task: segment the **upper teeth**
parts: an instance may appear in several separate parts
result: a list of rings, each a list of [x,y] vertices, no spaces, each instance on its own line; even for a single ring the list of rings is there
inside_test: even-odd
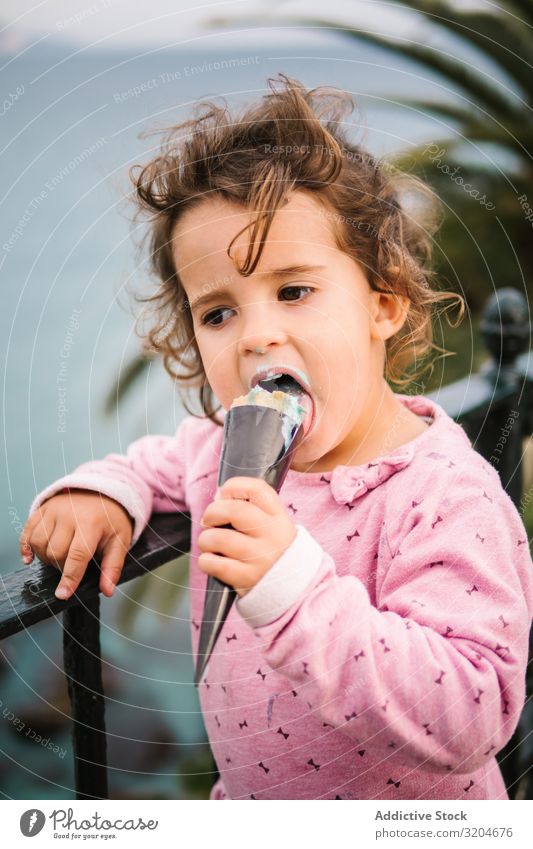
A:
[[[251,385],[256,385],[262,382],[270,381],[277,382],[281,379],[286,378],[290,378],[300,385],[306,386],[305,382],[293,376],[290,372],[286,371],[282,368],[281,370],[276,370],[274,366],[272,369],[261,372],[258,368],[256,373],[257,377],[253,381]]]

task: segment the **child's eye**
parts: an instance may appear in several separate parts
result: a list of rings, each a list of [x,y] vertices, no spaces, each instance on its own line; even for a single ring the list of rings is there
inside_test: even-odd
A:
[[[218,308],[204,315],[201,320],[201,325],[208,325],[214,327],[222,326],[218,323],[216,323],[214,319],[218,317],[220,313],[226,312],[229,308]]]
[[[224,322],[217,321],[224,312],[231,311],[231,308],[218,308],[207,313],[201,320],[201,324],[213,327],[220,327]],[[304,291],[308,294],[314,291],[312,287],[297,285],[291,285],[280,290],[279,295],[280,296],[286,293],[294,293],[300,291]],[[290,297],[286,299],[284,298],[281,300],[289,300],[289,302],[303,300],[303,298],[294,298]]]
[[[313,291],[312,287],[297,285],[292,285],[286,287],[280,291],[280,295],[284,293],[297,291],[298,290],[302,291],[305,290],[309,293]],[[292,298],[289,300],[293,300]]]

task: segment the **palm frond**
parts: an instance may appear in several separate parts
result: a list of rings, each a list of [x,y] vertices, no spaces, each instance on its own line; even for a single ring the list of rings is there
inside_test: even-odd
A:
[[[457,178],[461,177],[467,182],[489,194],[495,198],[500,198],[507,193],[514,198],[517,209],[516,197],[524,192],[525,182],[518,176],[510,177],[506,171],[499,170],[489,160],[485,165],[482,161],[466,163],[461,157],[459,145],[451,146],[448,140],[425,145],[420,145],[408,150],[404,150],[393,157],[390,164],[401,172],[416,173],[431,183],[433,187],[438,189],[438,194],[446,194],[447,186],[454,187],[454,192],[461,188],[457,181],[454,185],[453,175]]]
[[[120,372],[109,389],[104,400],[104,414],[109,415],[115,411],[119,403],[130,390],[132,386],[147,368],[152,358],[142,354],[137,354]]]
[[[296,15],[291,15],[290,19],[284,19],[284,22],[331,30],[352,39],[359,40],[387,50],[412,60],[432,70],[442,76],[459,89],[467,93],[473,105],[481,104],[490,113],[498,114],[502,120],[506,117],[515,118],[519,121],[524,119],[523,108],[511,98],[499,92],[495,85],[486,81],[482,73],[473,69],[471,65],[457,60],[441,49],[433,48],[400,36],[392,37],[381,35],[342,24],[334,20]],[[263,15],[255,15],[239,16],[239,23],[265,25],[267,18]],[[226,18],[217,17],[210,20],[211,25],[220,25],[229,23]]]
[[[402,0],[402,5],[407,5],[428,19],[432,25],[448,30],[473,45],[502,67],[521,86],[526,97],[530,95],[533,67],[533,41],[526,29],[509,14],[502,13],[496,14],[491,11],[463,9],[438,0]]]
[[[532,0],[507,0],[506,5],[508,12],[516,15],[516,17],[521,19],[525,23],[529,23],[533,28],[533,4]]]
[[[459,105],[437,101],[396,98],[395,103],[424,114],[433,114],[459,123],[458,131],[465,140],[488,142],[507,148],[516,153],[528,163],[530,163],[533,138],[533,125],[529,127],[515,122],[508,122],[504,125],[489,116],[473,112],[469,112]]]
[[[329,29],[340,33],[351,39],[356,39],[393,52],[406,58],[411,59],[443,76],[452,84],[468,94],[474,106],[481,104],[491,114],[497,114],[501,120],[508,117],[523,121],[523,109],[509,97],[500,93],[494,85],[485,81],[481,72],[477,72],[468,64],[455,59],[443,51],[405,38],[385,36],[322,19],[308,19],[298,18],[297,22]]]
[[[446,155],[447,161],[453,158],[460,143],[460,139],[452,139],[449,137],[438,139],[433,139],[426,144],[422,143],[410,148],[404,148],[400,152],[388,156],[387,159],[390,164],[402,171],[410,171],[415,170],[429,161],[429,147],[434,146],[438,151],[442,150]],[[433,153],[438,152],[433,149]]]
[[[409,98],[396,98],[394,100],[395,104],[407,107],[419,112],[435,114],[462,124],[466,124],[472,121],[473,116],[477,114],[480,120],[483,118],[483,114],[479,109],[473,110],[463,105],[450,102]]]
[[[465,140],[489,142],[510,150],[519,155],[528,164],[530,160],[531,143],[533,139],[533,125],[531,128],[509,122],[505,126],[490,118],[474,112],[470,113],[460,106],[450,103],[418,99],[401,99],[395,98],[395,103],[415,111],[421,114],[431,114],[448,120],[455,121],[458,126],[455,131]]]

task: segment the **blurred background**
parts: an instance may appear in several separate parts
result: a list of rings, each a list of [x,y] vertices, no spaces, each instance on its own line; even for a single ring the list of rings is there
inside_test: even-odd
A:
[[[150,290],[144,259],[134,247],[143,234],[133,225],[127,170],[153,156],[160,138],[139,134],[187,119],[193,101],[223,96],[232,108],[251,102],[267,92],[267,79],[282,72],[310,86],[334,85],[353,93],[359,106],[350,131],[354,140],[428,181],[443,201],[444,219],[434,247],[440,286],[462,293],[470,308],[460,328],[436,325],[435,340],[457,355],[440,360],[424,389],[429,392],[477,369],[485,357],[478,331],[480,309],[494,289],[512,285],[529,296],[532,278],[533,191],[531,85],[533,2],[358,2],[315,2],[217,2],[192,10],[184,0],[141,0],[133,6],[121,0],[56,0],[34,7],[19,0],[3,0],[0,16],[0,63],[2,86],[0,157],[3,384],[3,453],[0,522],[0,576],[19,568],[18,538],[33,498],[45,485],[87,459],[126,449],[130,441],[146,433],[172,433],[186,413],[177,391],[159,363],[139,361],[130,290]],[[215,776],[192,678],[185,559],[118,589],[113,598],[102,602],[102,639],[111,797],[116,798],[207,798]],[[6,798],[74,798],[68,698],[62,668],[61,622],[54,618],[0,643],[0,793]],[[24,732],[31,727],[52,745],[35,744]],[[528,506],[523,515],[531,538],[533,516]]]

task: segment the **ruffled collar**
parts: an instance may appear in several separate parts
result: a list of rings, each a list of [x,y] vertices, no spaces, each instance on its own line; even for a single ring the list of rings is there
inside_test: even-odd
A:
[[[439,404],[424,396],[412,396],[396,393],[398,400],[417,415],[430,419],[428,428],[409,442],[365,464],[348,466],[340,465],[331,471],[310,473],[289,470],[286,480],[301,485],[315,485],[319,482],[329,483],[333,498],[340,504],[350,504],[370,490],[378,486],[399,471],[409,465],[417,452],[430,445],[436,450],[441,431],[451,424],[458,427]]]

